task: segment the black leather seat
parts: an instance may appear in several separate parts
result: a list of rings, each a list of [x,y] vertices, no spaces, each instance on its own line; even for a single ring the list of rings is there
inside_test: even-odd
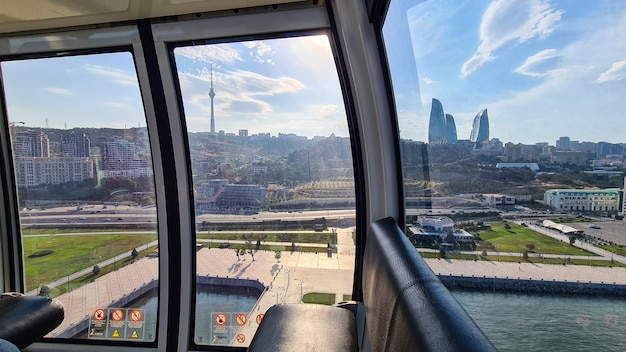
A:
[[[58,301],[47,297],[37,296],[25,296],[18,294],[3,294],[0,300],[0,338],[10,342],[20,349],[24,348],[36,341],[40,339],[55,328],[63,321],[64,315],[64,310],[62,304]]]
[[[356,322],[354,314],[350,310],[335,306],[328,306],[313,304],[282,304],[270,307],[266,313],[249,347],[249,351],[314,351],[343,352],[358,351]]]
[[[366,328],[371,351],[485,351],[497,351],[493,345],[432,271],[392,218],[386,218],[373,223],[368,234],[365,250],[363,269],[363,303],[365,307]]]
[[[474,351],[497,351],[493,345],[427,265],[392,218],[386,218],[373,223],[368,233],[363,261],[362,285],[363,289],[363,302],[354,305],[356,313],[345,308],[303,304],[295,305],[277,305],[270,308],[264,317],[249,347],[249,351],[356,351],[360,348],[364,351],[427,351],[431,352]]]

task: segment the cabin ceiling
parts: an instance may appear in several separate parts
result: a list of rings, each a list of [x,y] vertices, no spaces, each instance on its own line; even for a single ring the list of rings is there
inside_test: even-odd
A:
[[[102,23],[125,21],[147,18],[180,15],[184,14],[226,10],[285,3],[302,2],[302,0],[3,0],[0,9],[0,35],[10,33],[56,28],[71,27]]]

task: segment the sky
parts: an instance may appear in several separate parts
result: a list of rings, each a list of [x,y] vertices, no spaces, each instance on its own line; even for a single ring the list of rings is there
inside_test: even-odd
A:
[[[626,53],[626,0],[437,0],[415,1],[394,0],[391,7],[405,2],[418,5],[408,8],[408,46],[399,39],[403,36],[385,35],[402,138],[427,141],[428,119],[432,98],[440,99],[445,111],[455,117],[459,139],[469,139],[473,117],[484,108],[488,110],[491,138],[517,143],[555,142],[561,135],[580,141],[626,142]],[[216,129],[232,134],[246,128],[250,133],[293,133],[306,136],[348,135],[345,110],[332,54],[326,36],[319,36],[179,47],[174,54],[181,89],[187,129],[193,132],[210,131],[210,99],[208,94],[213,74]],[[59,128],[88,127],[134,127],[146,125],[132,53],[123,52],[103,54],[1,62],[1,66],[10,120],[29,126]],[[400,23],[391,17],[384,26],[388,29]]]
[[[307,137],[336,135],[348,136],[346,116],[336,70],[328,39],[324,34],[305,37],[179,47],[174,50],[175,62],[181,89],[186,125],[190,132],[210,132],[210,119],[211,103],[209,95],[212,75],[215,95],[214,102],[216,132],[237,133],[241,129],[247,129],[249,134],[268,133],[275,136],[281,133],[292,133]],[[2,67],[10,120],[27,126],[56,128],[97,127],[130,128],[146,126],[140,91],[131,52],[112,53],[3,62]]]
[[[487,109],[490,123],[490,138],[498,138],[504,142],[532,144],[545,141],[553,145],[560,136],[570,136],[570,140],[619,143],[626,141],[626,2],[601,0],[497,0],[427,0],[407,10],[416,69],[419,80],[419,104],[413,105],[407,100],[398,99],[399,122],[402,138],[427,141],[428,120],[432,97],[441,100],[445,112],[454,115],[459,139],[469,139],[473,119],[480,110]],[[405,73],[394,75],[394,85],[407,77]]]

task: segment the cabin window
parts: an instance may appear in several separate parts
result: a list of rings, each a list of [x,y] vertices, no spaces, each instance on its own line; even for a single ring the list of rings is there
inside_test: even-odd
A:
[[[624,17],[626,5],[619,1],[503,1],[391,0],[381,31],[388,62],[400,134],[406,211],[406,234],[436,274],[443,276],[512,277],[529,280],[626,283],[623,276],[614,280],[614,268],[626,265],[622,201],[626,152],[624,140],[626,101]],[[556,348],[552,336],[562,332],[562,326],[572,323],[557,348],[582,351],[592,344],[611,351],[626,344],[617,324],[604,322],[623,321],[626,313],[615,300],[597,298],[525,296],[452,292],[499,349],[520,351],[519,340],[531,340],[539,348]],[[425,221],[444,218],[454,223],[454,235],[424,239],[432,230],[419,225]],[[602,209],[613,219],[603,219],[611,229],[585,236],[586,222],[603,216]],[[616,195],[599,205],[584,195],[598,189]],[[543,226],[545,220],[558,221],[569,237]],[[552,309],[534,309],[532,318],[525,314],[521,320],[518,313],[530,305]],[[533,333],[520,337],[526,323],[534,326]],[[577,339],[583,335],[603,336],[592,341]],[[573,314],[562,314],[562,307],[577,307]],[[472,240],[466,241],[461,233],[470,233]],[[509,338],[514,331],[517,337],[512,345]],[[500,198],[506,199],[506,203],[489,201]],[[606,273],[610,280],[600,278]]]
[[[103,53],[6,61],[0,63],[18,192],[19,216],[23,255],[25,294],[53,297],[61,301],[65,309],[65,321],[47,336],[64,339],[154,341],[156,337],[158,266],[157,218],[152,158],[145,116],[133,56],[130,52]]]
[[[173,51],[184,113],[191,167],[195,222],[196,260],[196,299],[193,342],[198,345],[248,346],[267,308],[276,303],[305,303],[331,304],[351,299],[354,266],[355,200],[352,153],[342,94],[328,36],[322,33],[295,37],[177,46]]]

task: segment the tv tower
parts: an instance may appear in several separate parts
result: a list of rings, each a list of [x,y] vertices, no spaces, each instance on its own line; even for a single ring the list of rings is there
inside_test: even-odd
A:
[[[209,94],[211,101],[211,111],[210,128],[210,132],[211,134],[215,134],[215,128],[214,107],[214,99],[215,95],[213,87],[213,75],[212,64],[211,67],[211,85],[210,89]]]

